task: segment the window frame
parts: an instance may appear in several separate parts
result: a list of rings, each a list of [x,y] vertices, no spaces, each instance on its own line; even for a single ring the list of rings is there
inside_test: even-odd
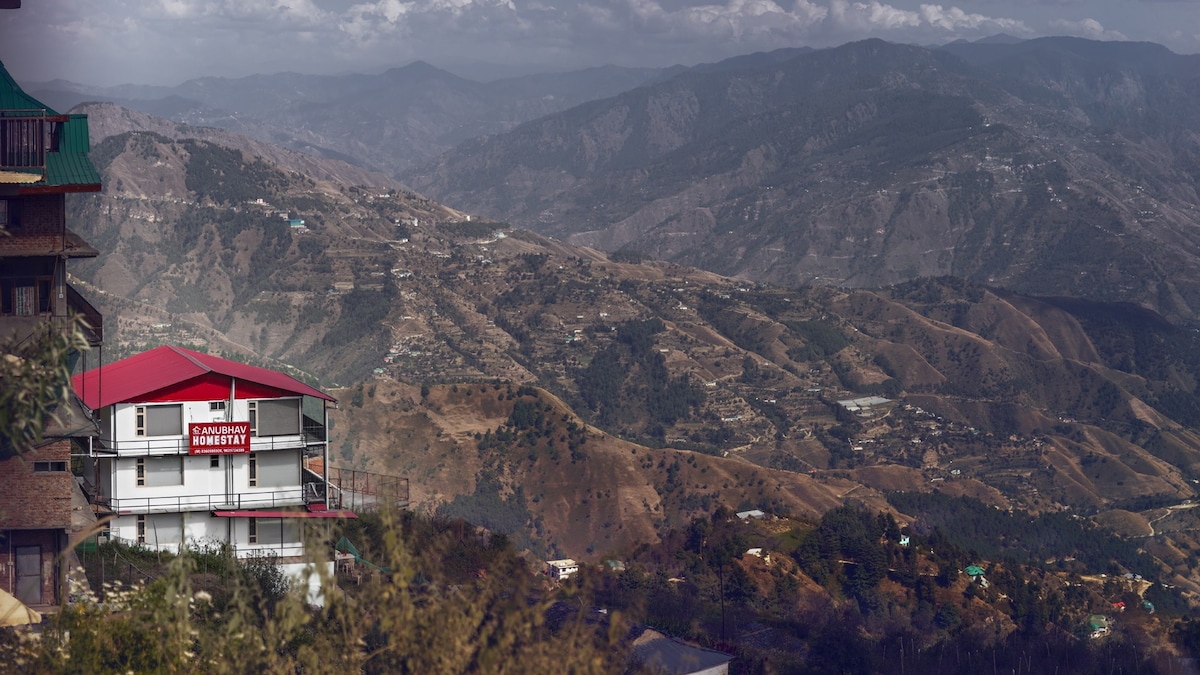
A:
[[[48,460],[44,461],[35,461],[33,469],[34,473],[65,473],[67,470],[67,462],[63,460]]]
[[[184,423],[184,407],[182,403],[162,403],[160,404],[143,404],[135,407],[135,436],[141,438],[167,438],[187,435]],[[151,423],[151,409],[174,408],[178,413],[178,432],[166,434],[149,434]]]
[[[0,315],[7,316],[42,316],[52,314],[53,310],[54,283],[53,275],[38,274],[0,278]],[[20,288],[32,288],[32,296],[29,303],[29,311],[25,313],[18,313],[17,301],[18,297],[17,293]]]

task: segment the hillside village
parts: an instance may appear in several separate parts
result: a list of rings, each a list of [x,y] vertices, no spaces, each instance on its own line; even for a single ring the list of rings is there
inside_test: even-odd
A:
[[[581,247],[446,207],[399,186],[352,186],[311,176],[222,143],[131,128],[88,143],[86,115],[46,113],[35,123],[64,126],[59,147],[88,172],[62,176],[53,157],[27,167],[4,155],[5,273],[4,337],[24,349],[37,329],[76,338],[71,410],[36,437],[6,439],[0,519],[6,546],[4,590],[43,620],[46,650],[5,632],[0,652],[52,671],[79,668],[304,670],[318,664],[367,672],[483,670],[494,659],[525,672],[549,672],[567,652],[596,672],[652,670],[655,659],[696,658],[723,672],[967,672],[985,669],[1173,669],[1197,654],[1197,452],[1195,392],[1180,383],[1200,378],[1193,334],[1121,305],[1031,297],[947,276],[871,290],[816,286],[781,288],[678,265]],[[5,110],[41,109],[3,72]],[[258,653],[248,664],[220,665],[228,648]],[[42,515],[27,487],[35,480],[54,505]],[[462,645],[442,638],[457,631],[484,637]],[[224,624],[222,612],[240,617],[245,634]],[[69,318],[79,312],[89,321],[82,335]]]

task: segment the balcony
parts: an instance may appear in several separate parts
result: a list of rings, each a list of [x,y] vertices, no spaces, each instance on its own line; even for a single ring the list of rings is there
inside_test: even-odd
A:
[[[66,287],[67,306],[72,314],[81,318],[85,325],[81,328],[90,346],[95,347],[101,345],[103,338],[103,315],[69,284]]]
[[[53,142],[52,130],[61,125],[53,123],[67,121],[66,116],[48,116],[46,110],[0,110],[0,170],[4,175],[4,182],[31,183],[46,180],[46,155]],[[26,174],[30,178],[22,178],[20,174]]]
[[[118,441],[110,438],[97,438],[93,448],[93,456],[101,457],[108,456],[131,457],[169,455],[189,455],[189,438],[185,436],[171,436],[169,437],[151,437]],[[251,437],[250,451],[255,453],[289,449],[293,450],[305,448],[313,444],[306,435],[290,435],[292,436]]]
[[[289,561],[306,562],[304,542],[280,542],[269,544],[235,544],[230,546],[236,558],[271,558],[277,564]],[[142,548],[176,553],[186,547],[202,550],[212,541],[189,538],[186,545],[175,542],[155,544],[150,536],[146,542],[139,542],[133,539],[124,538],[105,532],[99,536],[99,542],[118,542],[132,548]]]
[[[381,508],[406,508],[409,503],[409,478],[400,477],[330,466],[328,470],[329,486],[329,508],[343,508],[357,511],[374,510]]]
[[[265,509],[306,505],[305,490],[298,486],[275,490],[267,490],[229,494],[221,493],[148,497],[108,497],[88,490],[89,501],[118,515],[129,514],[171,513],[197,511]]]

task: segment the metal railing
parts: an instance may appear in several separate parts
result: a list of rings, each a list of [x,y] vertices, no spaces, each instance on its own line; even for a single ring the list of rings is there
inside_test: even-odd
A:
[[[115,498],[98,495],[94,496],[95,503],[107,507],[117,514],[140,513],[168,513],[189,511],[260,509],[289,506],[297,506],[307,504],[304,487],[297,487],[284,489],[260,492],[198,494],[194,495],[169,495],[153,497],[125,497]]]
[[[351,509],[356,511],[376,509],[384,505],[403,507],[409,504],[409,478],[393,476],[331,466],[328,470],[328,479],[331,490],[329,497],[330,507]]]
[[[46,163],[46,153],[49,142],[46,110],[7,110],[0,113],[0,169],[37,170],[45,179]]]
[[[189,455],[189,437],[185,436],[155,437],[119,441],[111,438],[98,438],[94,446],[94,455],[119,455],[123,457],[132,457],[158,455]],[[251,437],[250,452],[257,452],[286,449],[299,449],[314,445],[318,445],[324,442],[323,434],[318,442],[313,435],[305,434],[284,436]]]
[[[282,542],[267,544],[232,544],[230,548],[236,558],[269,557],[275,556],[279,558],[296,557],[301,557],[305,555],[305,546],[302,542]],[[202,550],[206,541],[215,541],[222,544],[219,540],[197,540],[190,537],[187,542],[168,542],[154,543],[152,536],[148,534],[146,542],[139,542],[135,540],[121,537],[111,533],[105,533],[103,538],[108,541],[119,543],[132,548],[139,548],[177,553],[186,548]]]
[[[76,315],[82,318],[85,324],[84,331],[90,345],[95,346],[101,344],[103,337],[103,315],[73,287],[67,283],[66,288],[67,305]]]

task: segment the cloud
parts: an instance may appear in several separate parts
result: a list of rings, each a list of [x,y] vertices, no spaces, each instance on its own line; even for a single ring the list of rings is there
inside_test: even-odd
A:
[[[1130,39],[1119,31],[1105,29],[1100,22],[1092,18],[1086,18],[1078,21],[1074,21],[1063,19],[1057,19],[1050,22],[1051,27],[1064,34],[1097,40],[1122,41]]]
[[[1024,33],[1029,33],[1030,29],[1021,20],[991,17],[976,13],[968,13],[957,7],[943,8],[943,5],[924,4],[920,6],[920,13],[923,20],[931,26],[952,32],[965,29],[973,31],[980,30],[988,31],[995,30]]]
[[[1125,39],[1126,33],[1105,28],[1105,24],[1133,30],[1113,14],[1114,8],[1138,9],[1133,0],[1089,0],[1084,4],[1095,19],[1069,14],[1063,6],[1077,0],[920,0],[103,0],[30,0],[18,12],[0,12],[0,57],[15,62],[34,78],[75,77],[93,82],[131,81],[173,84],[198,75],[242,75],[258,72],[367,72],[422,58],[440,64],[470,62],[541,64],[553,68],[601,64],[652,65],[713,61],[733,55],[802,45],[825,47],[870,37],[924,45],[1003,32],[1026,38],[1048,31],[1102,39]],[[1157,2],[1155,14],[1175,14],[1173,44],[1194,49],[1200,27],[1188,17],[1196,1]],[[44,44],[60,45],[53,58],[76,65],[60,69],[45,55]],[[37,23],[34,31],[14,27],[27,22]],[[1142,30],[1137,39],[1156,39]]]
[[[873,0],[869,2],[849,2],[845,0],[832,0],[830,6],[830,14],[833,21],[843,27],[855,30],[868,31],[877,29],[890,30],[901,28],[914,28],[919,26],[921,22],[920,15],[914,11],[905,10]]]

